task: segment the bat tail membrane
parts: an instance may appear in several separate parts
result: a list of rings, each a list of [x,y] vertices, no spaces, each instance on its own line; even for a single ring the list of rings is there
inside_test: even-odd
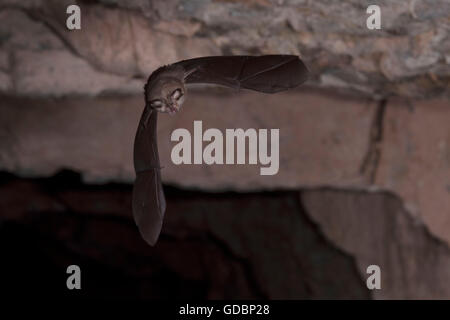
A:
[[[164,215],[166,208],[166,203],[161,182],[160,171],[159,167],[141,172],[138,172],[136,178],[133,191],[132,208],[133,206],[133,215],[141,235],[147,243],[153,246],[157,241],[161,231],[163,222]]]

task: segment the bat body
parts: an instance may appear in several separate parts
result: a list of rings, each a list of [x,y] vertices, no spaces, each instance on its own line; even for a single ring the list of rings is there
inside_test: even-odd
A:
[[[158,69],[151,74],[145,86],[145,107],[138,127],[134,144],[134,164],[136,175],[132,202],[134,219],[143,238],[151,245],[155,244],[161,231],[166,205],[161,179],[161,170],[157,145],[157,119],[158,113],[175,113],[179,111],[184,101],[186,93],[185,84],[194,83],[211,83],[238,89],[242,88],[267,93],[275,93],[293,88],[305,82],[308,76],[308,71],[298,56],[288,55],[266,55],[264,56],[216,56],[196,58],[182,61]]]

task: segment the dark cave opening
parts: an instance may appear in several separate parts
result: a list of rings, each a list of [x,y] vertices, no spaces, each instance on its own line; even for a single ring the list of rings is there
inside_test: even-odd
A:
[[[65,170],[49,178],[21,178],[5,172],[0,174],[0,206],[2,214],[0,226],[0,250],[3,262],[0,270],[2,289],[12,295],[51,296],[60,297],[75,296],[84,298],[155,299],[189,298],[230,299],[254,299],[269,298],[282,299],[353,298],[366,299],[370,296],[355,267],[353,259],[336,248],[321,235],[319,230],[308,218],[299,200],[298,191],[284,191],[241,193],[213,193],[185,190],[169,186],[165,187],[167,202],[166,219],[160,239],[155,247],[148,246],[140,237],[131,215],[131,185],[123,184],[88,185],[83,183],[80,174]],[[66,268],[73,264],[80,266],[82,274],[82,290],[68,290],[66,286]]]

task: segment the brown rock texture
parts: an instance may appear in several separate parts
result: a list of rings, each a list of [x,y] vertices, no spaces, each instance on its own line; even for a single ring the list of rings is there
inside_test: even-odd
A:
[[[411,105],[397,100],[392,100],[386,109],[386,113],[383,122],[383,138],[381,142],[381,154],[377,172],[375,184],[386,190],[391,190],[404,199],[406,208],[416,217],[420,217],[429,228],[432,233],[450,242],[450,134],[450,105],[448,100],[432,100],[417,102]]]
[[[0,5],[3,25],[1,49],[14,60],[22,49],[44,57],[25,55],[26,61],[41,61],[38,67],[17,70],[22,63],[16,63],[2,73],[0,89],[7,92],[13,90],[22,94],[45,95],[60,95],[76,93],[97,94],[106,91],[138,92],[142,87],[135,84],[136,80],[144,80],[152,70],[161,65],[196,56],[220,54],[267,54],[272,53],[301,54],[312,72],[310,86],[352,90],[369,97],[384,97],[392,95],[415,97],[447,96],[450,71],[450,59],[449,20],[450,4],[445,0],[389,1],[376,1],[381,10],[381,30],[370,30],[366,27],[367,7],[373,2],[352,0],[341,2],[295,0],[239,1],[194,1],[178,0],[147,2],[138,0],[126,1],[78,1],[82,14],[82,30],[69,31],[65,26],[66,18],[65,9],[72,1],[4,1]],[[87,78],[84,73],[90,72],[91,86],[79,87],[66,82],[68,69],[75,79]],[[53,79],[62,86],[44,83],[32,78],[39,75]],[[64,52],[60,58],[53,60],[44,59],[56,48]],[[80,59],[85,61],[82,69],[75,61]],[[22,76],[28,80],[22,83]]]
[[[366,270],[369,265],[378,265],[381,269],[381,290],[373,290],[374,298],[383,299],[449,299],[450,293],[448,284],[450,280],[450,251],[447,245],[430,234],[426,228],[411,217],[404,209],[401,201],[397,198],[388,194],[351,193],[332,190],[305,191],[301,195],[302,202],[309,215],[320,227],[325,236],[340,248],[355,257],[360,272],[363,277],[368,277]]]

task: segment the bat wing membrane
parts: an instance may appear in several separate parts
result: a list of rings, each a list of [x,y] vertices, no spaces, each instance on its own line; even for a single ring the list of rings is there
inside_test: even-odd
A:
[[[146,106],[142,115],[136,135],[134,146],[134,163],[136,174],[136,179],[134,184],[132,201],[133,215],[136,223],[143,238],[151,245],[155,244],[161,231],[166,205],[161,179],[160,166],[157,145],[157,136],[156,132],[157,124],[157,112],[152,111]]]
[[[236,89],[243,88],[266,93],[275,93],[296,87],[306,81],[308,77],[308,70],[299,57],[294,55],[265,55],[263,56],[228,56],[206,57],[191,59],[178,62],[174,65],[181,65],[186,71],[185,83],[210,83],[222,85]]]

